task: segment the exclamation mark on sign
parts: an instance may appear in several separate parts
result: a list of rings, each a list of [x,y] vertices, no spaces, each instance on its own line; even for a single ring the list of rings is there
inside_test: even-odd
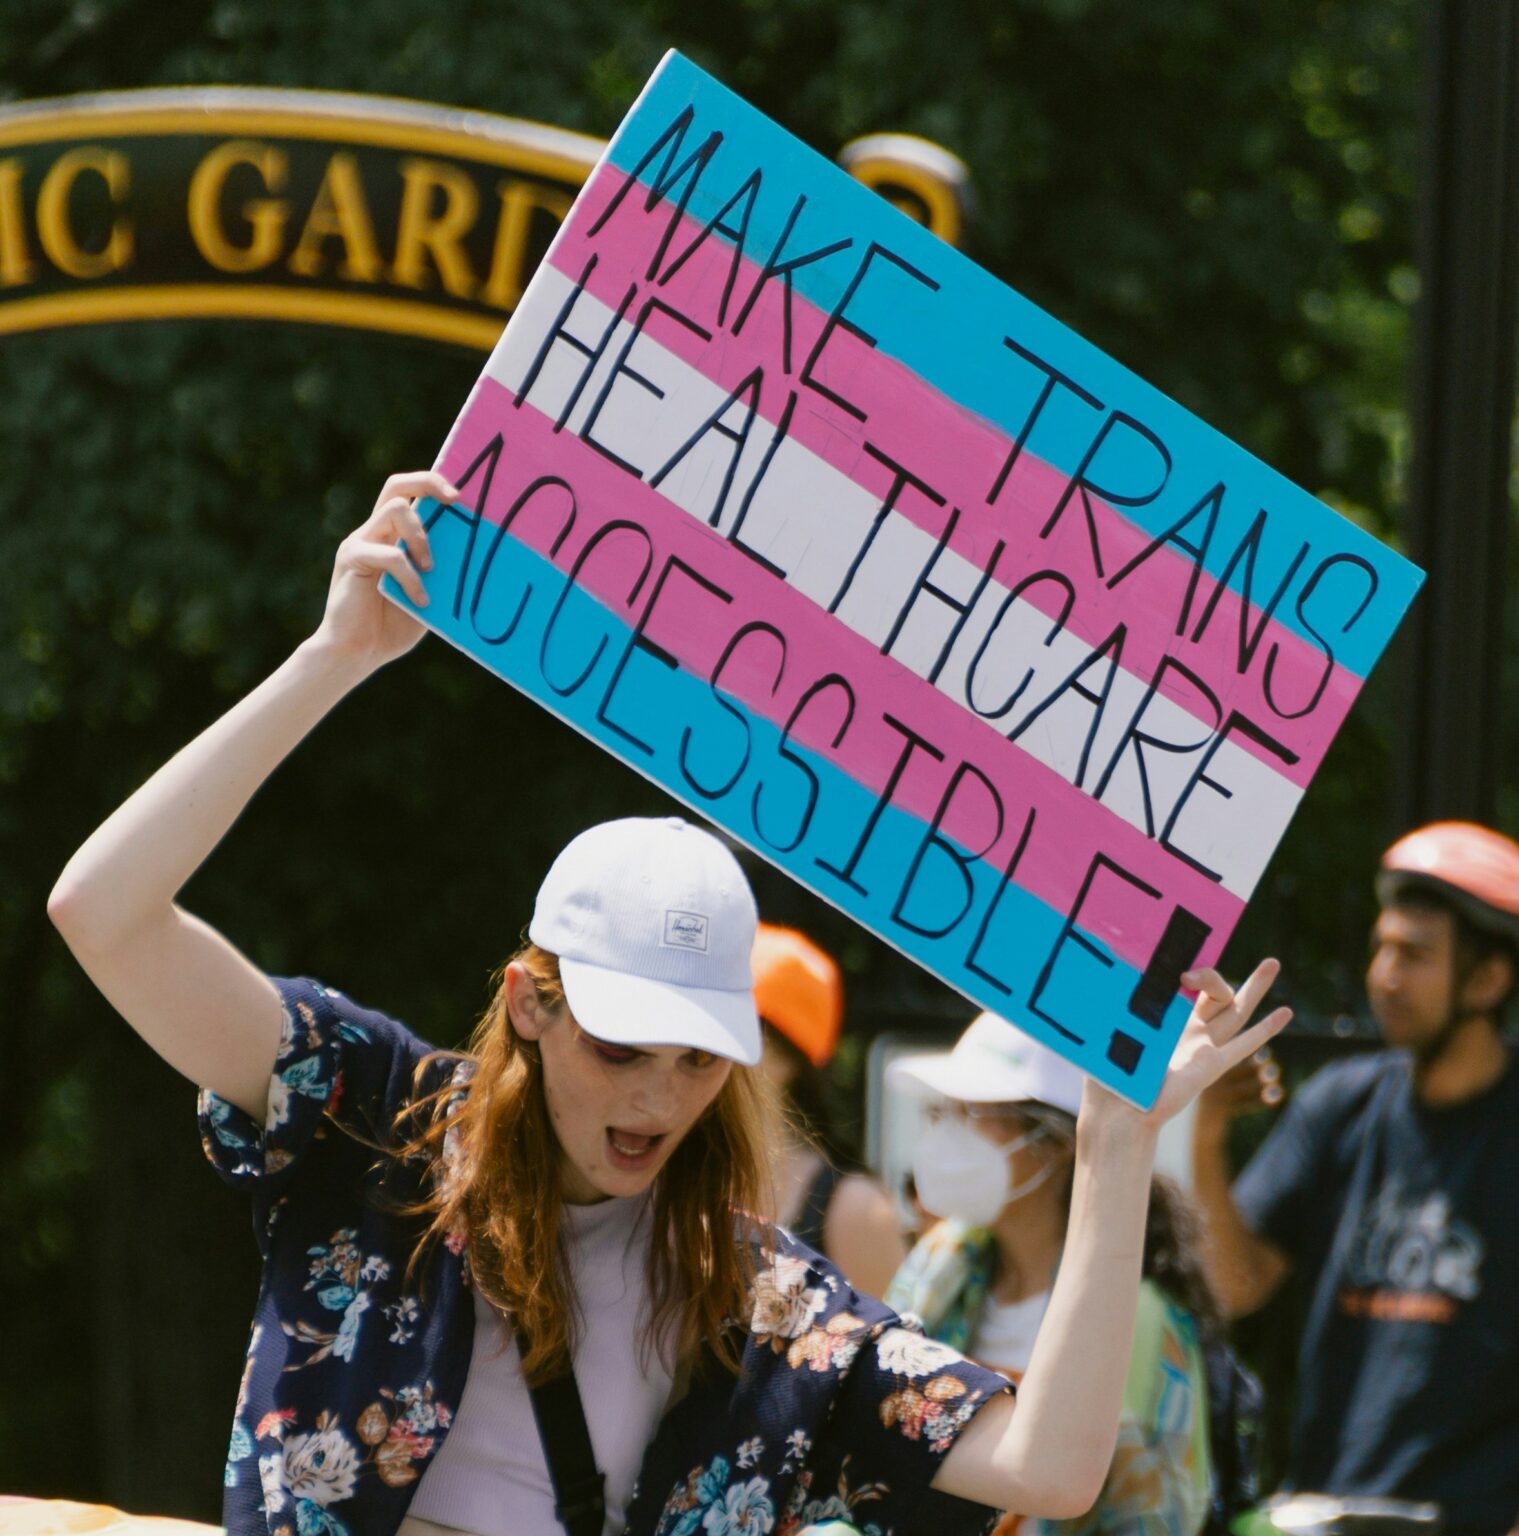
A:
[[[1128,1011],[1136,1018],[1153,1029],[1158,1029],[1177,990],[1180,976],[1191,967],[1211,932],[1211,926],[1179,905],[1173,912],[1157,945],[1128,1002]],[[1141,1040],[1122,1030],[1114,1030],[1107,1052],[1108,1059],[1123,1072],[1132,1075],[1146,1048]]]

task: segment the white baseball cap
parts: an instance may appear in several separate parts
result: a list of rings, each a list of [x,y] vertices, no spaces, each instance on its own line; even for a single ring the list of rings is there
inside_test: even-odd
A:
[[[915,1054],[898,1058],[887,1070],[892,1086],[917,1097],[936,1095],[968,1103],[1005,1103],[1038,1102],[1077,1116],[1081,1104],[1083,1076],[1080,1070],[999,1016],[984,1011],[968,1026],[951,1051]]]
[[[558,855],[539,889],[527,937],[558,957],[566,999],[577,1021],[591,1036],[628,1046],[675,1045],[707,1051],[753,1066],[762,1058],[761,1033],[753,999],[750,959],[757,925],[756,902],[736,858],[719,839],[680,818],[625,818],[591,827],[574,838]]]

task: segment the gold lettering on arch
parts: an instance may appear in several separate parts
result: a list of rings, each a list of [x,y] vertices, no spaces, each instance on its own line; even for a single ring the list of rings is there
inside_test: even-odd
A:
[[[55,162],[43,180],[37,202],[37,235],[45,255],[64,275],[81,280],[98,279],[121,271],[132,261],[133,237],[131,221],[121,214],[113,219],[106,241],[100,250],[87,250],[80,244],[72,220],[72,197],[78,180],[88,173],[102,178],[113,206],[120,208],[130,188],[130,163],[124,153],[98,145],[85,145],[68,151]]]
[[[379,98],[256,88],[170,88],[0,106],[0,337],[72,325],[175,318],[273,319],[419,337],[478,350],[489,350],[605,145],[589,136],[523,120]],[[844,147],[841,165],[954,244],[969,206],[965,167],[941,147],[901,136],[876,135]]]
[[[190,179],[187,204],[188,224],[199,252],[219,273],[244,274],[259,271],[272,264],[280,254],[288,208],[280,198],[268,195],[247,199],[239,212],[252,233],[246,244],[235,243],[222,222],[221,204],[231,172],[241,166],[255,171],[266,194],[282,192],[288,175],[288,156],[273,146],[245,140],[232,140],[217,146],[200,161]]]

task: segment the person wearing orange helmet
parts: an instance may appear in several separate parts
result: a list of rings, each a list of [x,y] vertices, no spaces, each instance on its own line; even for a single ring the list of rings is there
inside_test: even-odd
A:
[[[1502,1023],[1519,981],[1519,844],[1487,827],[1445,821],[1410,832],[1385,853],[1376,881],[1380,910],[1371,937],[1366,993],[1388,1049],[1326,1066],[1302,1088],[1231,1190],[1225,1156],[1231,1115],[1281,1096],[1274,1067],[1249,1062],[1201,1097],[1194,1132],[1196,1194],[1209,1223],[1210,1278],[1225,1310],[1235,1316],[1255,1311],[1291,1276],[1304,1287],[1306,1307],[1290,1468],[1292,1485],[1305,1491],[1404,1498],[1438,1503],[1448,1536],[1495,1536],[1519,1525],[1519,1080]]]
[[[841,1039],[845,1000],[838,964],[808,937],[792,928],[760,923],[751,957],[756,1009],[764,1027],[763,1068],[786,1099],[788,1132],[776,1170],[777,1220],[803,1242],[829,1257],[865,1294],[880,1296],[906,1254],[906,1246],[891,1198],[874,1179],[854,1168],[832,1140],[824,1095],[824,1075]]]

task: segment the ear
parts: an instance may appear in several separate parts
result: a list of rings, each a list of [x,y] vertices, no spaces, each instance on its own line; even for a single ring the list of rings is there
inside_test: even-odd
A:
[[[1461,987],[1461,1001],[1464,1009],[1481,1014],[1496,1014],[1513,989],[1516,980],[1513,962],[1504,954],[1492,954],[1474,966]]]
[[[519,1037],[532,1041],[538,1041],[553,1021],[553,1014],[541,1003],[532,975],[520,961],[513,961],[507,966],[504,977],[507,1005],[513,1029]]]

